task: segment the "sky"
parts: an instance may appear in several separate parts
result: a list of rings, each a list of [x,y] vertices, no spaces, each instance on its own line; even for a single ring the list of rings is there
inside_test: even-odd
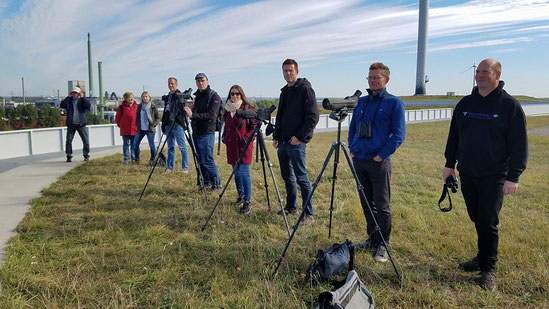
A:
[[[285,83],[280,65],[287,58],[294,58],[299,64],[299,77],[305,77],[311,82],[318,98],[350,96],[357,89],[365,92],[369,64],[382,61],[391,69],[387,90],[395,95],[413,95],[415,90],[419,1],[403,0],[370,1],[298,0],[245,1],[197,0],[1,0],[0,5],[0,96],[22,96],[21,78],[24,78],[26,96],[43,95],[67,95],[67,80],[88,80],[87,33],[91,33],[94,95],[98,95],[98,61],[102,62],[103,91],[122,93],[130,90],[138,98],[144,88],[155,97],[167,93],[167,77],[174,76],[179,79],[179,89],[196,88],[193,77],[199,72],[207,73],[212,88],[225,98],[231,85],[240,84],[248,96],[277,97]],[[428,39],[426,73],[429,79],[426,88],[427,94],[470,94],[473,78],[472,66],[489,57],[500,60],[505,88],[510,94],[549,97],[549,0],[431,0],[429,4]]]

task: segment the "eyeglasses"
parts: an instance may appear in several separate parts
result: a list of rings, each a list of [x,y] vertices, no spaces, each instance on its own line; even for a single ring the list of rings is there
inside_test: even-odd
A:
[[[233,96],[239,96],[242,95],[238,92],[231,92],[230,95]]]
[[[369,76],[365,78],[368,80],[375,81],[380,80],[386,76]]]

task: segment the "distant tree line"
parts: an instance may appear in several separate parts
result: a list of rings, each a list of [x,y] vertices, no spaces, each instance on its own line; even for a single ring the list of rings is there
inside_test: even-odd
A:
[[[5,109],[0,107],[0,130],[4,131],[6,130],[23,129],[36,128],[55,127],[63,125],[60,110],[49,105],[44,105],[38,108],[32,104],[21,104],[16,107],[10,106]]]
[[[262,109],[271,107],[272,105],[276,105],[274,106],[278,107],[278,100],[259,100],[252,103],[252,105],[257,109]]]

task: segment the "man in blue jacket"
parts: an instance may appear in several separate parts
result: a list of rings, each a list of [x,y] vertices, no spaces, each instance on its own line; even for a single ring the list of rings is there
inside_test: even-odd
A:
[[[375,229],[375,224],[370,212],[367,208],[369,204],[377,222],[384,240],[388,245],[391,231],[390,189],[391,165],[391,156],[405,139],[405,111],[404,104],[401,99],[388,93],[386,89],[390,74],[389,68],[382,63],[374,63],[369,67],[368,81],[369,87],[367,96],[359,98],[357,105],[353,113],[349,131],[348,140],[351,156],[359,179],[364,189],[368,204],[360,195],[362,207],[367,223],[367,233],[369,237],[365,242],[358,245],[360,248],[377,249],[373,259],[379,262],[386,262],[388,258],[387,250]]]
[[[67,114],[66,119],[67,132],[66,139],[66,162],[72,162],[72,142],[76,131],[82,139],[84,161],[89,161],[89,139],[86,127],[87,121],[86,111],[90,111],[90,102],[85,98],[83,93],[79,87],[74,87],[70,92],[68,97],[67,97],[60,103],[60,107],[66,109]]]

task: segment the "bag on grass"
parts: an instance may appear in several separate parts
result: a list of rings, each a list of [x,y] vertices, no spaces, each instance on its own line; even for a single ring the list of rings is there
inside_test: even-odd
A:
[[[374,301],[372,295],[360,280],[355,270],[351,270],[348,275],[345,283],[334,291],[326,291],[321,293],[318,298],[318,305],[317,309],[363,309],[374,308]]]
[[[344,271],[348,271],[354,269],[354,247],[351,241],[347,240],[341,244],[334,244],[325,251],[321,249],[318,250],[313,260],[309,265],[306,271],[307,277],[320,281],[326,281],[330,280],[332,276],[336,276]]]
[[[167,159],[165,154],[163,153],[165,152],[160,152],[158,155],[159,159],[158,157],[157,165],[163,167],[167,166]]]

